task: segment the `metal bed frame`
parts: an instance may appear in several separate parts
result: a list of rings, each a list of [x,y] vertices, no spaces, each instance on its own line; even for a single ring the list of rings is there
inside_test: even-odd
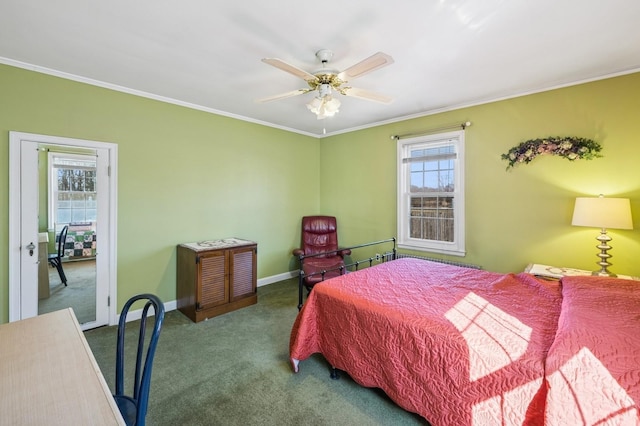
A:
[[[298,258],[300,265],[298,285],[299,289],[298,310],[302,309],[303,301],[303,288],[306,277],[320,275],[323,281],[327,272],[334,271],[339,271],[341,276],[347,272],[357,271],[362,264],[372,266],[374,262],[380,263],[396,259],[397,254],[396,241],[396,237],[349,247],[343,247],[336,250],[308,255],[300,255]],[[305,258],[318,257],[328,255],[335,254],[343,250],[354,250],[360,248],[383,244],[392,242],[393,246],[392,250],[361,260],[340,266],[341,267],[324,270],[311,274],[305,274],[302,268],[302,263]],[[311,293],[311,288],[308,288],[307,294]]]

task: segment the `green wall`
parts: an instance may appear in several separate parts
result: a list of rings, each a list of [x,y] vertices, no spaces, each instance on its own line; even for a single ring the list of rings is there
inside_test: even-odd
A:
[[[631,198],[635,229],[631,231],[612,230],[612,271],[640,277],[640,237],[640,174],[637,169],[640,158],[640,130],[637,123],[640,110],[640,73],[629,75],[447,112],[323,139],[321,147],[321,199],[323,211],[338,216],[341,235],[354,244],[396,235],[396,142],[390,139],[390,135],[415,133],[469,120],[473,125],[466,130],[466,254],[465,258],[447,257],[454,260],[478,264],[487,269],[503,272],[522,271],[528,263],[540,263],[591,270],[597,269],[597,229],[570,226],[575,197],[604,195]],[[602,159],[572,161],[552,156],[538,157],[530,163],[505,171],[507,163],[499,156],[522,141],[546,136],[579,136],[592,139],[602,144]]]
[[[146,291],[156,293],[165,301],[175,300],[176,244],[216,238],[237,237],[258,241],[258,278],[269,277],[291,270],[291,249],[299,244],[300,217],[319,210],[319,140],[280,130],[12,67],[0,65],[0,161],[2,172],[0,179],[0,323],[8,321],[8,185],[9,130],[116,143],[118,147],[118,307],[135,293]]]
[[[412,133],[470,120],[474,124],[466,130],[466,199],[467,257],[454,259],[480,265],[487,269],[505,272],[522,270],[529,262],[595,269],[597,230],[570,226],[574,197],[602,194],[631,198],[636,231],[611,231],[614,272],[640,276],[638,227],[640,216],[640,174],[634,169],[640,156],[640,132],[636,124],[640,106],[640,74],[634,74],[399,122],[321,139],[314,138],[24,70],[0,64],[0,163],[5,171],[0,178],[0,323],[8,321],[8,134],[10,130],[116,143],[119,151],[118,218],[118,306],[136,292],[156,292],[164,301],[175,300],[175,248],[178,243],[233,236],[258,241],[258,277],[270,277],[295,269],[290,250],[298,246],[300,217],[307,214],[335,214],[338,218],[342,245],[352,245],[396,236],[396,146],[390,135]],[[508,171],[500,155],[524,140],[554,135],[588,137],[602,143],[604,158],[572,162],[556,157],[541,157]]]

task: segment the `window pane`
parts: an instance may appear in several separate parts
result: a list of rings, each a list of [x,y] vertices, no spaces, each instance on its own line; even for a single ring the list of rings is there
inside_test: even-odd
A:
[[[85,211],[83,210],[74,209],[72,212],[72,218],[71,222],[75,223],[80,222],[85,222],[86,220]]]
[[[70,171],[68,170],[62,169],[58,169],[57,173],[58,181],[58,189],[62,191],[66,191],[70,190]]]
[[[410,237],[422,239],[451,242],[454,241],[454,220],[453,197],[411,197],[410,222]]]
[[[401,173],[398,182],[398,243],[400,248],[425,249],[444,253],[463,254],[465,245],[464,238],[465,227],[464,222],[464,132],[460,131],[416,137],[406,141],[398,141],[398,167]]]
[[[63,223],[95,221],[97,217],[96,181],[95,160],[91,159],[69,158],[59,156],[54,159],[55,174],[57,182],[56,195],[57,200],[56,207],[57,211],[55,215],[58,224]]]
[[[426,161],[424,162],[425,166],[425,170],[434,171],[439,169],[439,161]]]
[[[70,223],[71,221],[71,209],[62,209],[58,208],[57,211],[57,215],[56,222],[59,223]]]
[[[96,222],[97,220],[97,210],[95,209],[87,209],[86,212],[85,221],[90,222]]]
[[[96,194],[86,194],[86,208],[91,208],[95,209],[97,207],[97,203]]]
[[[410,155],[418,161],[409,162],[410,168],[410,192],[453,192],[455,188],[454,185],[454,174],[455,160],[450,158],[439,158],[440,156],[454,153],[454,148],[452,145],[444,146],[426,149],[416,149],[411,151]],[[419,161],[418,158],[422,159],[424,157],[424,161]],[[430,155],[434,159],[429,159]]]
[[[96,190],[96,175],[95,171],[86,171],[85,174],[85,191],[88,192],[95,192]]]
[[[440,173],[440,185],[439,187],[441,192],[452,192],[455,190],[454,185],[454,175],[453,170],[448,170]]]
[[[58,208],[66,209],[71,208],[70,194],[66,193],[58,193]]]
[[[71,196],[71,202],[72,208],[77,209],[84,209],[85,205],[85,198],[83,193],[72,193]]]
[[[421,149],[416,149],[418,150],[411,150],[410,155],[410,157],[414,158],[419,157],[425,156],[425,150]]]
[[[73,170],[71,186],[71,190],[74,191],[83,191],[84,189],[84,172],[81,170]]]
[[[410,186],[411,184],[410,191],[413,192],[422,192],[424,186],[423,182],[423,178],[424,176],[422,172],[413,172],[415,173],[411,173],[411,181]]]
[[[438,172],[427,172],[425,177],[426,181],[426,186],[425,190],[431,192],[435,191],[439,191],[440,186],[439,183],[439,176]]]
[[[411,162],[410,165],[411,172],[420,172],[424,169],[424,165],[423,162],[415,161],[417,162]]]

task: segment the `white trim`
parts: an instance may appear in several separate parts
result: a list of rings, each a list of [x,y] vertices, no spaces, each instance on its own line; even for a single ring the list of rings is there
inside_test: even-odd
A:
[[[99,150],[107,150],[109,157],[110,176],[109,195],[109,224],[108,235],[109,249],[107,253],[108,293],[112,302],[108,309],[108,321],[110,325],[116,324],[116,311],[117,289],[117,171],[118,148],[116,144],[112,143],[11,131],[9,133],[10,162],[9,179],[10,183],[9,202],[9,322],[21,319],[20,272],[20,227],[11,225],[19,224],[21,212],[20,201],[21,186],[20,171],[21,167],[20,150],[22,141],[28,141],[54,145],[79,146]]]
[[[574,81],[538,88],[533,88],[521,92],[490,98],[480,99],[422,112],[380,121],[337,131],[317,134],[279,125],[186,102],[141,91],[72,74],[0,56],[0,63],[32,71],[117,91],[160,101],[253,123],[291,132],[319,139],[408,120],[438,114],[445,112],[496,102],[573,86],[640,72],[640,68],[636,68]]]
[[[502,101],[564,88],[631,74],[640,72],[640,67],[635,69],[626,70],[594,77],[538,88],[534,88],[515,93],[489,98],[479,99],[472,101],[455,104],[418,113],[393,118],[363,125],[340,130],[320,135],[312,135],[320,139],[366,129],[405,121],[443,113]]]
[[[448,250],[432,248],[425,248],[424,246],[412,245],[410,243],[406,244],[398,244],[397,249],[404,249],[423,252],[430,253],[435,253],[447,255],[451,256],[466,257],[466,251],[460,251]]]
[[[465,158],[465,130],[428,134],[417,137],[397,140],[397,237],[398,247],[408,249],[461,256],[465,256],[465,201],[464,178]],[[410,195],[409,190],[411,183],[409,174],[411,167],[409,163],[403,163],[403,159],[409,157],[409,151],[414,147],[419,149],[434,146],[453,145],[456,149],[454,188],[453,192],[454,202],[454,241],[450,242],[419,239],[409,237],[409,213]]]
[[[299,275],[299,271],[297,270],[295,271],[291,271],[275,275],[269,277],[265,277],[257,280],[257,287],[263,286],[277,282],[282,281],[296,277]]]
[[[138,90],[81,76],[18,61],[3,57],[0,57],[0,63],[65,79],[95,86],[163,102],[231,118],[295,133],[316,138],[323,136],[315,134],[251,118],[183,101]]]
[[[9,236],[9,322],[16,321],[22,319],[22,289],[20,285],[11,285],[11,283],[20,283],[22,279],[21,254],[21,234],[22,230],[21,221],[22,202],[20,194],[22,185],[21,167],[22,147],[19,139],[10,131],[9,139]]]
[[[262,278],[257,280],[257,287],[260,287],[297,277],[300,271],[290,271],[284,273]],[[137,310],[129,312],[127,322],[138,320],[142,317],[142,308]],[[177,309],[177,300],[173,300],[168,302],[164,303],[165,311],[166,312],[172,311]],[[115,320],[114,324],[118,324],[120,316],[120,314],[118,314]]]
[[[140,320],[142,316],[143,308],[135,310],[130,310],[127,317],[127,322],[135,321],[136,320]],[[165,313],[170,311],[177,310],[177,304],[176,299],[165,303],[163,303],[165,309]],[[120,318],[120,314],[117,314],[114,325],[118,325]],[[152,315],[151,316],[155,315],[155,313]]]

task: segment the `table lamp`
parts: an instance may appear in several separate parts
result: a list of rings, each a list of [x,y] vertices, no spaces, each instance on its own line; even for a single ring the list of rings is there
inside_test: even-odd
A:
[[[591,275],[602,276],[608,276],[615,277],[617,274],[611,273],[607,268],[612,265],[607,260],[612,256],[606,252],[612,247],[607,244],[611,241],[611,237],[607,235],[607,228],[616,229],[633,229],[631,212],[629,199],[625,198],[605,198],[602,194],[598,197],[580,197],[576,198],[572,222],[573,226],[584,226],[601,228],[601,234],[596,238],[599,243],[596,247],[601,250],[597,256],[601,259],[597,264],[602,268]]]

